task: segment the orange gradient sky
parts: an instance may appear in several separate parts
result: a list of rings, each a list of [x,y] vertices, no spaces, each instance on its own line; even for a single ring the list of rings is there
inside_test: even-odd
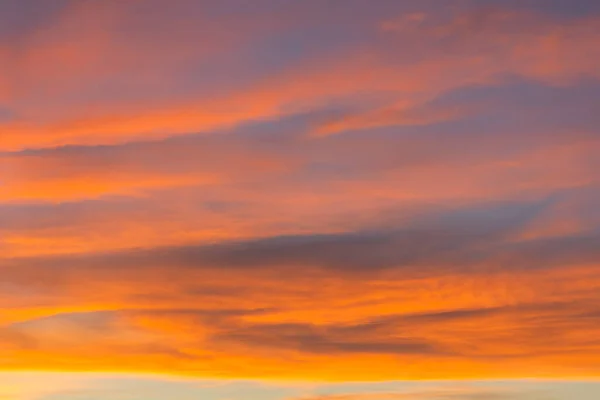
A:
[[[522,399],[510,382],[526,378],[549,378],[547,389],[561,380],[598,380],[600,372],[600,3],[592,0],[312,1],[88,0],[0,0],[0,374],[0,399],[53,400],[75,387],[110,386],[111,376],[155,382],[138,374],[174,374],[183,380],[210,379],[240,387],[237,380],[348,384],[333,392],[284,391],[264,397],[252,389],[252,399]],[[351,382],[445,380],[507,380],[510,393],[442,385],[400,391],[395,387],[354,392]],[[49,388],[55,374],[71,381],[52,392],[3,391],[2,381],[36,370],[34,379]]]

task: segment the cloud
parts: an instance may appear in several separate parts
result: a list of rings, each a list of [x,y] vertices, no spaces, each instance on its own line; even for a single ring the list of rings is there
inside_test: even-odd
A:
[[[402,338],[387,340],[380,340],[372,341],[356,339],[347,339],[326,327],[318,327],[307,324],[273,324],[232,330],[221,334],[213,340],[217,345],[231,342],[248,346],[272,348],[279,349],[283,351],[290,350],[306,353],[339,354],[369,354],[426,355],[443,353],[430,343],[414,338]],[[345,333],[340,329],[341,333]]]
[[[565,81],[596,75],[589,61],[599,39],[595,17],[576,21],[558,21],[543,14],[491,7],[483,7],[467,11],[459,9],[448,12],[449,18],[440,13],[424,13],[402,14],[399,18],[385,21],[380,25],[383,33],[396,36],[395,46],[404,47],[399,68],[405,80],[399,81],[405,86],[396,100],[339,118],[321,125],[314,133],[318,135],[327,135],[352,130],[392,126],[432,124],[456,119],[479,110],[482,104],[475,104],[468,108],[456,103],[441,109],[428,107],[430,101],[442,92],[466,86],[494,82],[503,76],[510,75],[561,84]],[[397,79],[390,77],[389,86],[393,88]],[[412,97],[402,95],[407,88]],[[582,39],[571,42],[576,36]]]
[[[549,210],[531,228],[529,235],[544,235],[543,230],[551,232],[587,230],[596,223],[592,206],[585,206],[587,216],[583,217],[578,209],[595,200],[598,139],[592,131],[575,132],[547,130],[534,120],[530,124],[541,131],[522,136],[523,116],[509,113],[466,120],[453,126],[420,128],[403,132],[385,131],[333,136],[316,140],[303,138],[301,128],[319,116],[302,116],[283,122],[261,124],[224,135],[190,137],[114,146],[78,146],[1,155],[0,215],[4,256],[106,251],[139,247],[191,245],[202,240],[217,241],[291,235],[330,234],[384,227],[393,230],[416,214],[488,202],[537,201],[556,195],[561,197],[553,211]],[[587,103],[588,95],[578,97],[569,91],[547,92],[538,88],[526,93],[536,93],[533,100],[558,95],[577,104]],[[494,121],[517,121],[487,132],[486,125]],[[564,117],[566,101],[547,111]],[[460,96],[470,99],[473,90],[448,96],[447,103]],[[502,110],[514,100],[500,95]],[[502,91],[496,88],[480,88],[474,92],[479,97],[487,90]]]
[[[505,391],[466,390],[437,390],[409,393],[371,393],[351,394],[331,395],[304,397],[296,400],[515,400],[528,398],[537,400],[548,399],[544,395],[540,397],[534,394],[513,393],[509,391]]]
[[[159,18],[150,4],[121,6],[110,3],[75,5],[66,9],[42,35],[34,35],[18,42],[22,47],[18,57],[10,57],[16,98],[21,105],[15,112],[23,118],[2,125],[4,150],[79,144],[104,144],[218,130],[256,121],[275,120],[298,111],[314,110],[336,103],[384,97],[388,101],[381,109],[369,109],[364,114],[320,128],[316,132],[329,133],[346,129],[348,123],[365,127],[430,122],[455,117],[457,110],[425,115],[410,110],[432,99],[440,92],[467,85],[495,81],[499,75],[511,74],[556,83],[587,76],[596,77],[594,58],[598,40],[595,16],[566,21],[554,20],[541,13],[521,13],[499,9],[458,12],[449,20],[442,19],[434,10],[426,12],[435,21],[408,33],[389,31],[390,22],[382,22],[393,39],[381,38],[377,29],[367,30],[365,22],[377,23],[373,15],[358,24],[355,15],[333,23],[332,16],[310,6],[286,9],[274,7],[272,12],[250,14],[245,18],[216,10],[205,3],[181,2]],[[282,35],[291,42],[310,43],[312,49],[318,49],[315,38],[307,34],[307,26],[332,38],[328,49],[303,52],[304,57],[292,66],[267,74],[253,72],[270,67],[254,55],[245,53],[244,45],[277,52],[269,35]],[[197,76],[194,67],[203,74],[215,74],[217,78],[208,83]],[[235,86],[224,76],[224,72],[240,78]],[[205,16],[203,22],[181,17],[186,15]],[[390,11],[382,7],[374,13],[381,18]],[[217,12],[220,24],[211,23],[210,14]],[[181,20],[176,30],[168,29],[174,20]],[[69,60],[67,74],[60,60]],[[79,40],[66,42],[71,35],[78,35]],[[364,46],[364,40],[372,40],[373,46]],[[303,22],[303,35],[297,36]],[[199,45],[195,37],[205,38]]]
[[[0,369],[154,372],[208,377],[331,380],[356,380],[598,376],[598,369],[600,201],[598,113],[598,13],[581,5],[568,12],[557,2],[488,2],[489,7],[469,1],[441,6],[435,2],[339,2],[326,7],[316,2],[236,1],[222,3],[180,0],[167,9],[157,0],[138,2],[54,2],[34,12],[17,2],[0,6],[0,88]]]
[[[204,245],[131,250],[109,253],[3,259],[4,326],[2,332],[9,368],[21,368],[26,365],[52,369],[49,361],[68,369],[77,368],[164,371],[159,365],[169,365],[170,370],[185,374],[220,376],[378,379],[422,377],[487,377],[526,376],[532,367],[542,376],[578,375],[583,365],[594,372],[597,322],[597,234],[547,238],[521,239],[520,233],[546,206],[538,204],[519,204],[475,209],[460,209],[417,220],[404,230],[323,235],[289,236]],[[385,371],[358,367],[365,364],[385,365]]]
[[[522,204],[518,203],[471,209],[460,209],[437,215],[429,215],[423,220],[417,220],[403,229],[332,234],[283,236],[194,246],[166,247],[146,250],[129,250],[122,252],[99,254],[97,258],[100,264],[117,265],[141,264],[152,265],[175,264],[183,267],[242,268],[258,267],[263,268],[285,266],[292,267],[309,266],[339,269],[375,270],[384,268],[443,263],[452,263],[453,256],[461,257],[462,253],[485,247],[487,245],[502,246],[504,241],[519,231],[543,204]],[[88,256],[84,254],[80,256],[69,256],[59,259],[54,263],[66,266],[80,264]],[[512,248],[521,244],[506,244]],[[575,241],[579,246],[585,242]],[[89,260],[94,263],[95,256]]]

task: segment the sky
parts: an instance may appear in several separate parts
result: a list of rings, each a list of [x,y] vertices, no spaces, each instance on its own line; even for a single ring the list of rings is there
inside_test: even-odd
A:
[[[591,0],[0,0],[0,400],[591,400],[600,398],[600,46],[600,1]]]

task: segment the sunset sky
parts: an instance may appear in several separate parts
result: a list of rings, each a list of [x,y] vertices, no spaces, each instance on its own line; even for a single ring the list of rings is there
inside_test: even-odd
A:
[[[600,400],[600,0],[0,0],[0,400]]]

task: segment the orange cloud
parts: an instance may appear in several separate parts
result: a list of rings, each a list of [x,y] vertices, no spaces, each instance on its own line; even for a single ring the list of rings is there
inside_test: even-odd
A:
[[[376,393],[342,394],[302,397],[294,400],[454,400],[500,400],[519,399],[525,393],[514,393],[510,391],[502,390],[481,390],[465,388],[463,389],[451,389],[445,389],[422,391],[398,392]]]
[[[458,87],[493,82],[503,74],[513,74],[557,84],[587,76],[598,77],[593,60],[600,57],[597,50],[600,37],[599,23],[594,17],[567,23],[560,23],[536,14],[507,11],[495,9],[483,9],[471,12],[460,13],[448,21],[433,13],[429,15],[421,13],[404,15],[398,19],[383,22],[381,27],[385,34],[397,35],[399,44],[406,46],[420,46],[432,50],[427,54],[433,57],[398,66],[395,76],[377,74],[388,86],[388,90],[398,90],[400,100],[380,108],[376,108],[328,122],[317,128],[315,135],[326,135],[346,131],[390,126],[430,124],[454,119],[474,110],[462,109],[456,106],[444,109],[427,109],[424,105],[441,92]]]
[[[414,213],[429,213],[433,204],[442,209],[488,201],[537,201],[558,192],[583,190],[596,182],[595,165],[596,141],[583,136],[566,147],[561,136],[550,138],[531,136],[532,144],[527,153],[511,149],[524,143],[519,137],[480,139],[473,135],[453,136],[453,143],[472,139],[480,152],[475,155],[466,148],[448,152],[449,142],[442,136],[400,139],[370,143],[363,138],[325,142],[308,140],[299,142],[293,138],[283,141],[273,150],[259,144],[229,137],[196,141],[146,143],[135,146],[62,150],[33,154],[14,154],[1,159],[0,164],[6,173],[0,195],[3,205],[3,252],[8,256],[97,251],[194,243],[200,240],[217,241],[225,239],[260,237],[289,234],[346,232],[369,226],[389,226],[409,220]],[[337,154],[341,168],[360,168],[339,177],[319,173],[300,180],[293,180],[326,159],[327,154]],[[541,216],[523,235],[542,235],[540,229],[554,230],[567,221],[548,210],[545,218]],[[590,228],[597,222],[592,218],[573,215],[571,233]],[[580,205],[594,202],[573,197],[572,204],[556,205],[575,214]],[[394,216],[381,217],[381,209]]]
[[[277,312],[279,323],[252,322],[252,315],[269,314],[270,310],[252,309],[255,293],[238,300],[237,309],[218,309],[218,297],[200,294],[189,298],[188,302],[199,303],[210,309],[178,309],[175,304],[163,310],[125,309],[102,311],[100,302],[91,303],[83,314],[56,314],[41,320],[17,323],[3,329],[3,352],[7,368],[31,368],[81,370],[115,370],[178,373],[217,377],[300,378],[323,380],[362,379],[523,377],[535,370],[535,376],[587,376],[596,374],[597,359],[589,340],[596,332],[592,319],[590,312],[576,306],[555,304],[498,308],[433,312],[429,314],[411,314],[362,322],[359,316],[354,315],[352,306],[329,305],[330,314],[337,313],[353,323],[318,322],[312,316],[302,322],[283,322],[290,319],[302,320],[302,314],[295,316],[293,309]],[[306,311],[311,310],[306,303],[294,304],[293,286],[284,291],[271,292],[269,303],[294,305]],[[315,316],[329,299],[318,292],[313,301]],[[371,315],[385,310],[386,300],[381,300],[367,311]],[[338,280],[337,285],[359,294],[360,289]],[[154,307],[160,305],[162,292],[156,289],[152,303]],[[553,330],[552,338],[540,339],[541,331]],[[448,298],[456,298],[458,287],[449,287]],[[135,297],[123,302],[122,307],[135,307]],[[105,283],[87,290],[105,290],[113,286]],[[504,282],[507,288],[525,287],[525,282],[517,284]],[[387,305],[399,311],[402,303],[393,301]],[[260,283],[245,279],[258,292]],[[480,284],[495,281],[487,276]],[[230,289],[234,291],[240,286],[232,283]],[[334,297],[338,301],[342,299],[341,292]],[[435,302],[422,306],[435,307]],[[80,302],[85,297],[78,293]],[[555,351],[560,342],[561,351]],[[109,297],[116,299],[114,291]]]
[[[70,150],[33,154],[12,154],[0,158],[0,166],[4,173],[4,180],[0,192],[0,202],[9,203],[39,201],[72,201],[98,198],[104,196],[128,195],[133,196],[141,194],[145,191],[186,186],[200,187],[206,185],[224,184],[241,176],[280,172],[290,168],[280,156],[257,149],[227,149],[224,143],[207,143],[208,149],[197,143],[190,149],[185,143],[175,144],[164,143],[157,145],[151,143],[135,148],[91,148],[78,150]],[[217,151],[227,151],[227,155],[218,155]]]
[[[412,10],[395,20],[396,6],[375,6],[367,13],[303,4],[241,10],[206,2],[181,1],[168,10],[154,2],[107,2],[73,2],[25,32],[14,33],[9,47],[0,49],[0,298],[0,369],[154,372],[210,377],[278,379],[357,380],[599,376],[600,234],[597,115],[598,75],[595,63],[600,36],[597,16],[555,19],[545,14],[501,10],[455,11],[448,17],[434,10]]]
[[[350,122],[355,128],[437,121],[452,117],[456,110],[434,115],[412,115],[410,109],[431,99],[441,92],[467,85],[494,81],[501,74],[512,74],[559,83],[585,76],[597,76],[594,60],[600,33],[595,28],[599,23],[593,18],[566,23],[556,22],[535,14],[488,13],[490,22],[482,32],[466,33],[468,29],[478,29],[477,18],[484,18],[479,14],[460,15],[450,22],[441,21],[422,36],[420,31],[401,35],[398,43],[376,42],[377,46],[338,52],[326,59],[304,61],[291,70],[280,71],[272,77],[250,80],[232,89],[216,91],[207,96],[166,94],[151,100],[113,96],[106,102],[94,87],[80,87],[80,82],[105,82],[109,85],[133,85],[132,90],[141,91],[150,86],[160,93],[163,84],[173,88],[186,83],[177,80],[179,65],[237,49],[243,42],[264,40],[265,36],[283,28],[279,25],[260,28],[263,19],[247,20],[243,31],[248,35],[231,37],[212,25],[209,33],[217,44],[205,49],[184,38],[170,37],[168,49],[157,42],[158,51],[138,45],[152,43],[152,37],[110,37],[130,21],[142,24],[139,30],[147,29],[146,20],[133,18],[135,7],[120,7],[87,5],[77,7],[57,23],[54,32],[24,42],[26,56],[22,57],[18,81],[31,88],[26,98],[17,94],[19,119],[1,124],[2,148],[10,150],[71,144],[98,144],[117,143],[222,129],[256,121],[277,119],[300,111],[317,109],[337,101],[368,95],[393,97],[393,102],[382,109],[368,110],[365,115],[350,117],[349,122],[334,122],[316,130],[322,134],[347,129]],[[412,59],[408,50],[406,59],[398,58],[397,47],[416,35],[431,55],[427,57]],[[45,84],[53,84],[49,94],[68,103],[39,104],[40,92],[46,93]],[[461,57],[444,54],[438,50],[447,39]],[[68,100],[79,92],[84,101],[86,90],[90,99],[81,106]],[[82,34],[82,40],[67,42],[69,35]],[[146,74],[137,73],[142,65],[153,66]],[[63,66],[65,58],[73,70],[65,75]],[[182,28],[177,34],[186,35],[190,33]],[[521,27],[516,34],[511,33],[514,26]],[[115,62],[101,62],[106,56]],[[290,16],[285,13],[281,18],[287,21]],[[62,83],[58,84],[55,76],[60,76]]]
[[[541,239],[518,242],[501,240],[511,232],[510,213],[490,225],[456,228],[450,237],[442,233],[452,224],[393,233],[276,238],[236,243],[54,258],[4,259],[3,278],[10,290],[2,333],[6,368],[81,369],[165,372],[221,377],[337,379],[376,379],[522,377],[535,370],[535,376],[595,376],[598,361],[593,340],[598,330],[595,316],[599,290],[596,237]]]

